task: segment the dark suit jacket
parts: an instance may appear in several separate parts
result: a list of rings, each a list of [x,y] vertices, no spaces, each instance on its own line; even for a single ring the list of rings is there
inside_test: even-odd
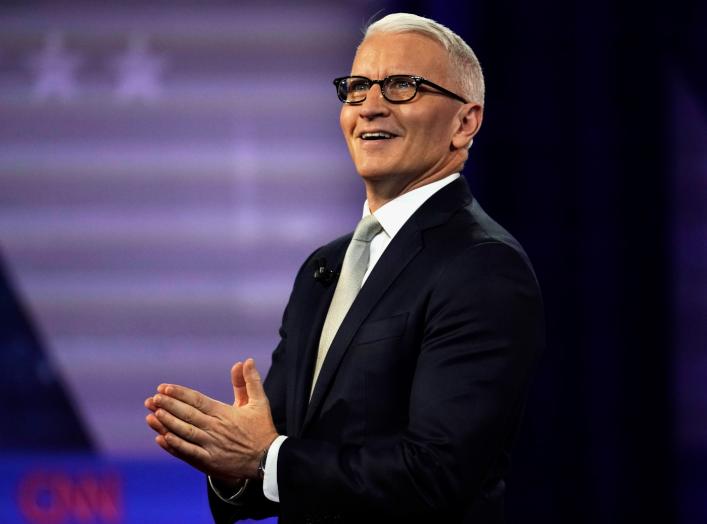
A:
[[[223,503],[210,493],[211,508],[217,522],[279,514],[281,522],[435,522],[502,523],[504,482],[512,440],[521,416],[530,374],[545,338],[541,296],[531,265],[519,243],[480,209],[463,178],[443,188],[418,209],[390,243],[363,286],[334,339],[309,403],[310,384],[321,329],[335,286],[314,281],[312,261],[324,257],[331,266],[341,265],[351,234],[318,249],[300,269],[282,322],[281,335],[265,385],[278,431],[289,437],[280,448],[278,463],[279,505],[266,500],[258,483],[250,486],[239,508]]]

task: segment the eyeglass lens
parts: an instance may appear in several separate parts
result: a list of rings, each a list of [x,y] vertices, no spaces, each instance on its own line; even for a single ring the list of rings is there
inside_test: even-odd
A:
[[[385,78],[382,82],[382,89],[384,97],[391,101],[406,101],[412,99],[415,95],[417,91],[417,82],[411,76],[401,75],[398,75]],[[342,100],[350,103],[361,102],[365,99],[373,84],[372,80],[362,77],[350,77],[342,80],[339,84],[339,96]]]

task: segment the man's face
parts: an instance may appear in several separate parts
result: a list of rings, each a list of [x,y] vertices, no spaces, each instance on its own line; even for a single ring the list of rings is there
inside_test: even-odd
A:
[[[340,124],[357,171],[366,181],[392,183],[397,193],[406,192],[419,180],[439,178],[460,168],[460,154],[452,146],[452,137],[459,128],[459,113],[464,104],[422,85],[414,99],[404,103],[391,103],[383,98],[379,85],[373,85],[365,101],[360,104],[344,104],[340,114]],[[460,88],[451,76],[448,54],[442,46],[428,37],[414,33],[382,34],[367,37],[359,48],[352,66],[351,75],[363,76],[373,79],[381,79],[393,74],[407,74],[421,76],[454,92],[459,92]],[[372,140],[361,134],[379,131],[391,134],[393,138]]]

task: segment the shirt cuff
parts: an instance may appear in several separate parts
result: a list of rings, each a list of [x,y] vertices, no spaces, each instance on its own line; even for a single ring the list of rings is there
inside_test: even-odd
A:
[[[263,492],[265,497],[271,501],[279,503],[279,490],[277,482],[277,468],[278,456],[281,445],[286,440],[286,436],[280,435],[273,441],[268,450],[267,458],[264,470],[263,485]]]

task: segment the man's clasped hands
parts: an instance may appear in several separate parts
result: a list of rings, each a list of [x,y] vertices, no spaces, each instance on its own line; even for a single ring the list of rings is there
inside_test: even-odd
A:
[[[171,454],[228,486],[237,487],[246,479],[257,477],[259,464],[262,454],[278,436],[260,375],[253,359],[249,358],[244,362],[238,362],[230,369],[235,402],[231,405],[213,399],[195,390],[175,384],[160,384],[155,395],[147,398],[144,404],[150,411],[146,418],[148,425],[158,434],[155,438],[158,445]]]

